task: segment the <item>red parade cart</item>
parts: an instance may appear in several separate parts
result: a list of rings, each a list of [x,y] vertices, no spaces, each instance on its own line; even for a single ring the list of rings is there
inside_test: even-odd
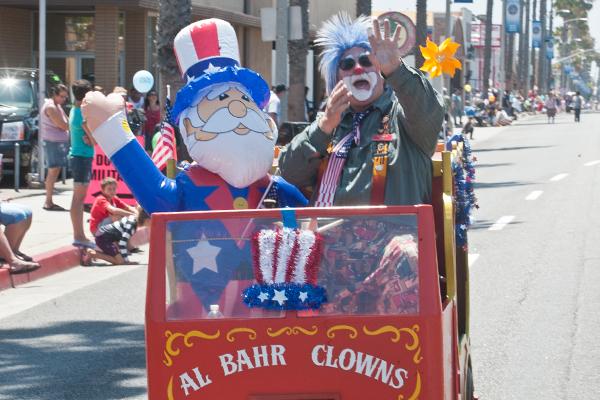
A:
[[[473,399],[473,382],[469,350],[467,253],[455,245],[452,169],[452,158],[458,155],[456,151],[435,153],[433,205],[384,207],[310,208],[291,210],[270,209],[153,214],[147,295],[146,324],[149,399],[339,400],[356,399]],[[244,303],[243,293],[254,284],[259,268],[255,263],[265,254],[251,251],[258,232],[281,229],[282,225],[318,232],[320,261],[316,284],[326,291],[327,301],[315,309],[302,310],[250,307]],[[288,292],[284,296],[306,296],[303,292]]]

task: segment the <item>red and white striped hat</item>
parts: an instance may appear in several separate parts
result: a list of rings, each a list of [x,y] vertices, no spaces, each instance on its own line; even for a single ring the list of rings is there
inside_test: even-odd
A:
[[[259,74],[249,69],[240,67],[240,61],[237,37],[234,29],[230,23],[220,19],[212,18],[195,22],[182,29],[176,36],[174,40],[174,50],[182,78],[187,78],[187,84],[178,92],[173,110],[173,118],[177,118],[182,110],[192,105],[195,95],[204,88],[213,84],[228,82],[238,82],[244,86],[257,104],[261,109],[266,103],[270,97],[269,86]]]
[[[195,22],[182,29],[176,36],[174,40],[174,48],[178,64],[182,77],[187,76],[189,80],[203,73],[212,63],[213,67],[239,66],[239,51],[237,38],[234,28],[227,22],[220,19],[213,18]]]

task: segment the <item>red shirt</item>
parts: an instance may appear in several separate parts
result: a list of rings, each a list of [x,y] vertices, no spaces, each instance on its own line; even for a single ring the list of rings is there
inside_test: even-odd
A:
[[[102,221],[110,216],[108,209],[109,205],[122,209],[127,210],[127,205],[115,195],[110,202],[104,195],[100,194],[94,201],[91,209],[90,216],[91,216],[90,223],[90,229],[93,234],[95,234],[97,230],[99,225]]]

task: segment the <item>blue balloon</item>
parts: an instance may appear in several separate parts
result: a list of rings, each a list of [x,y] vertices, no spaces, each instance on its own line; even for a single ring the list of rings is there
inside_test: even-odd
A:
[[[141,93],[145,93],[149,92],[152,88],[154,84],[154,79],[152,74],[148,71],[144,70],[140,70],[135,73],[133,77],[133,85],[136,90]]]

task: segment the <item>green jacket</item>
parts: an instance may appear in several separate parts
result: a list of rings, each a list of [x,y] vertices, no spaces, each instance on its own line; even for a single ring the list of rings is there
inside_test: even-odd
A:
[[[334,202],[335,206],[350,205],[366,205],[370,204],[373,155],[372,135],[376,135],[384,115],[390,114],[390,131],[395,137],[390,147],[385,194],[385,205],[409,205],[429,202],[431,195],[432,163],[431,158],[435,150],[438,134],[441,130],[444,113],[443,100],[421,73],[413,68],[402,65],[386,78],[384,92],[373,104],[374,110],[362,121],[360,145],[353,144],[341,175]],[[286,180],[300,188],[315,187],[319,166],[331,141],[336,143],[351,131],[352,113],[349,109],[343,114],[341,123],[330,136],[320,130],[317,123],[318,119],[292,140],[282,152],[279,162],[282,175]]]

